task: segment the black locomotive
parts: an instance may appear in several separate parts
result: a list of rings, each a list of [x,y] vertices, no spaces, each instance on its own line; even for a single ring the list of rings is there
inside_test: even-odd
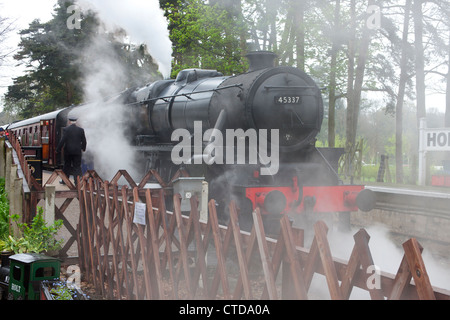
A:
[[[242,228],[248,228],[252,210],[258,207],[268,220],[288,213],[345,212],[371,209],[374,204],[374,195],[362,186],[343,185],[337,174],[337,162],[342,153],[342,149],[320,149],[315,147],[315,139],[320,130],[324,115],[321,91],[311,77],[299,69],[274,65],[276,55],[271,52],[253,52],[248,54],[249,70],[243,74],[232,76],[225,76],[214,70],[190,69],[181,71],[175,80],[163,80],[154,82],[142,88],[126,91],[113,100],[126,106],[127,118],[125,133],[140,155],[141,172],[146,173],[150,168],[158,171],[164,180],[169,181],[178,169],[183,168],[193,177],[204,177],[209,184],[209,197],[216,200],[219,213],[223,220],[227,220],[227,206],[232,199],[238,203]],[[80,118],[89,113],[89,106],[81,107],[70,107],[64,116],[74,114]],[[58,143],[56,136],[53,143]]]
[[[315,147],[315,139],[321,128],[324,114],[321,91],[311,77],[299,69],[274,65],[276,55],[271,52],[252,52],[247,55],[250,65],[248,72],[234,76],[225,76],[214,70],[189,69],[181,71],[175,80],[157,81],[126,96],[124,102],[129,105],[129,117],[135,121],[128,129],[128,134],[142,154],[146,169],[156,169],[167,180],[182,166],[193,176],[205,177],[209,184],[210,197],[215,199],[223,219],[227,219],[226,208],[231,199],[235,199],[241,211],[241,225],[245,228],[250,222],[251,211],[259,206],[264,216],[279,218],[280,214],[310,212],[346,212],[361,209],[370,210],[375,202],[372,194],[362,186],[342,186],[337,173],[337,162],[342,153],[343,149],[319,149]],[[181,157],[183,161],[174,162],[174,155]]]

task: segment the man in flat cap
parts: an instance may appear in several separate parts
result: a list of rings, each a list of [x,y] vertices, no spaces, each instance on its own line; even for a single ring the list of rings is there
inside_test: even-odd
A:
[[[77,121],[76,117],[69,117],[69,126],[66,127],[63,132],[63,135],[57,147],[56,153],[60,153],[62,148],[64,148],[64,161],[63,172],[67,175],[68,179],[72,173],[73,177],[74,175],[75,185],[77,185],[77,177],[82,175],[81,169],[82,151],[85,152],[87,143],[84,130],[76,125]]]

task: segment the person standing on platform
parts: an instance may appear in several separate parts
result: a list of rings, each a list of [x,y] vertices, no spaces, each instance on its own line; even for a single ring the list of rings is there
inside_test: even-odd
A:
[[[82,175],[81,166],[82,156],[82,152],[85,152],[87,144],[85,133],[83,128],[77,126],[77,118],[69,118],[69,126],[64,129],[62,137],[57,147],[56,153],[60,153],[63,148],[64,152],[64,160],[63,171],[69,179],[71,174],[74,176],[75,184],[77,186],[77,178]]]

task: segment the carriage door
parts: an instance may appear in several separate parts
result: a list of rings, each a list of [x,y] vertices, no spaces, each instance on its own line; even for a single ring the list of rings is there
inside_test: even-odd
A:
[[[41,120],[41,133],[42,153],[42,161],[48,163],[50,154],[49,144],[50,138],[50,131],[49,120]]]

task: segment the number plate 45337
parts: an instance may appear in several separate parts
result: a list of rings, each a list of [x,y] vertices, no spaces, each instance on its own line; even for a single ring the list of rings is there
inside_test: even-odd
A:
[[[276,96],[275,99],[275,103],[280,105],[293,104],[300,104],[301,102],[301,97],[296,95],[293,95],[289,96]]]

